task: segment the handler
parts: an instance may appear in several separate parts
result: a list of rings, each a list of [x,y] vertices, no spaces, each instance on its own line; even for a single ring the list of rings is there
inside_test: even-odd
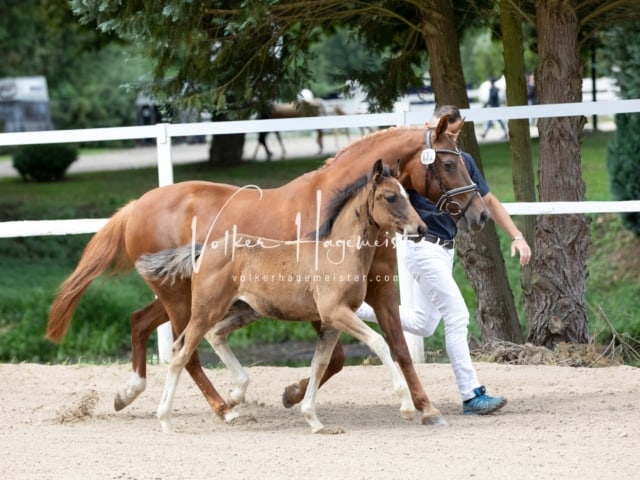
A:
[[[415,191],[408,191],[412,204],[428,227],[428,235],[418,243],[404,240],[404,248],[399,250],[398,261],[404,264],[415,280],[413,284],[414,309],[400,306],[400,315],[403,330],[424,337],[432,336],[441,319],[444,320],[446,349],[461,397],[464,415],[477,414],[483,415],[497,411],[507,403],[506,398],[501,396],[494,397],[487,395],[485,386],[481,384],[472,363],[467,339],[468,335],[469,313],[460,289],[456,283],[452,273],[454,256],[455,237],[457,233],[456,219],[448,215],[438,214],[435,204]],[[473,182],[477,184],[479,191],[493,219],[511,238],[511,257],[519,253],[521,266],[527,265],[531,257],[531,250],[526,240],[501,203],[490,191],[489,187],[471,156],[463,151],[462,156]],[[443,115],[449,115],[449,131],[454,132],[463,119],[458,108],[450,105],[443,105],[435,110],[427,126],[436,125]],[[364,303],[355,313],[365,321],[376,321],[375,313],[368,304]]]

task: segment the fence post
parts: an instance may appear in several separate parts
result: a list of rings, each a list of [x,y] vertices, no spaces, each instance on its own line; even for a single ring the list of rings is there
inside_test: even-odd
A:
[[[397,126],[403,126],[408,124],[407,115],[410,109],[410,102],[396,102],[394,105],[394,111],[398,116]]]
[[[402,305],[408,308],[413,308],[413,284],[414,280],[411,275],[402,263],[398,261],[398,278],[400,294],[400,301]],[[414,363],[424,363],[425,359],[424,352],[424,344],[423,337],[406,332],[403,333],[412,359]],[[410,109],[410,104],[407,102],[397,102],[394,107],[394,111],[398,114],[398,126],[406,125],[408,123],[407,118],[407,113]],[[405,247],[400,235],[396,235],[396,246],[398,257]]]
[[[171,137],[168,131],[168,123],[157,124],[157,137],[158,175],[159,186],[169,185],[173,183],[173,171],[171,153]],[[157,331],[158,353],[158,358],[160,363],[167,363],[171,360],[173,339],[171,326],[171,322],[165,322],[158,327]]]

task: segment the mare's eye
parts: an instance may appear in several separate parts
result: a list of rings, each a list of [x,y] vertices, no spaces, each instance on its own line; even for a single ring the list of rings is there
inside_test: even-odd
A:
[[[390,203],[392,203],[396,201],[397,199],[397,194],[393,193],[386,193],[385,196],[386,201]]]
[[[449,172],[452,172],[456,170],[457,164],[455,160],[446,160],[443,162],[445,170]]]

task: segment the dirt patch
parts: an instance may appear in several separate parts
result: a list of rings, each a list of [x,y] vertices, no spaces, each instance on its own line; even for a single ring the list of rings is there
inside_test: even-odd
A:
[[[86,393],[80,396],[80,397],[74,405],[65,408],[57,414],[56,419],[57,423],[68,423],[80,421],[91,416],[97,405],[99,400],[98,392],[93,388]]]
[[[603,368],[577,368],[535,365],[511,365],[477,362],[478,374],[491,393],[507,396],[509,402],[500,413],[484,417],[464,416],[449,364],[420,364],[415,367],[430,397],[449,422],[449,427],[431,427],[400,419],[399,402],[392,390],[388,373],[382,366],[349,366],[323,387],[318,395],[318,415],[325,426],[346,432],[339,435],[312,435],[298,407],[284,409],[280,401],[284,386],[308,374],[308,368],[250,366],[251,381],[246,402],[236,408],[245,421],[227,425],[213,414],[188,375],[183,374],[173,406],[176,434],[162,434],[155,412],[163,388],[166,366],[150,366],[147,389],[132,405],[117,413],[113,411],[113,395],[129,377],[128,365],[90,366],[0,365],[1,393],[0,467],[5,478],[72,479],[192,479],[196,478],[277,479],[302,476],[306,479],[348,478],[352,479],[459,478],[483,477],[500,479],[527,478],[635,479],[640,469],[640,407],[640,369],[627,366]],[[228,392],[232,386],[227,370],[207,368],[207,374],[220,392]]]
[[[623,365],[624,352],[628,352],[638,357],[638,352],[629,347],[613,344],[604,346],[593,343],[589,344],[580,344],[560,343],[552,350],[542,346],[537,346],[529,343],[519,344],[503,341],[491,341],[471,353],[476,360],[517,365],[546,365],[576,367],[607,367]]]

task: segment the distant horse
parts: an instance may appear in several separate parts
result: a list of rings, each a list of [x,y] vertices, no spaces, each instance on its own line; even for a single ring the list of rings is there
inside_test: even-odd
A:
[[[242,368],[226,343],[225,317],[233,302],[242,301],[262,315],[290,321],[321,321],[321,330],[312,362],[310,382],[300,408],[313,433],[341,433],[341,429],[326,429],[317,417],[315,403],[320,381],[341,331],[351,335],[370,346],[390,372],[394,390],[401,400],[401,414],[407,418],[413,418],[415,411],[407,384],[393,360],[384,338],[353,313],[362,303],[366,294],[367,273],[371,266],[380,234],[388,236],[387,242],[395,241],[389,233],[397,232],[419,240],[426,232],[426,226],[410,203],[406,191],[395,178],[384,172],[382,161],[378,160],[374,165],[370,178],[362,177],[335,194],[328,202],[331,213],[317,231],[308,233],[304,239],[289,241],[273,240],[240,234],[235,238],[222,238],[203,245],[181,247],[141,256],[136,263],[136,268],[168,310],[191,310],[191,317],[185,329],[174,343],[174,352],[157,414],[164,432],[171,431],[171,409],[180,373],[207,332],[218,337],[216,352],[229,369]],[[173,305],[186,299],[172,294],[175,279],[191,279],[191,298],[188,305]],[[233,420],[238,414],[233,411],[224,416],[227,421]]]
[[[461,228],[480,229],[489,218],[488,212],[467,171],[453,136],[447,133],[449,118],[444,115],[436,128],[410,127],[391,128],[368,135],[346,147],[317,170],[305,174],[278,188],[261,190],[200,181],[188,181],[153,189],[120,209],[88,243],[75,270],[62,285],[50,309],[46,337],[58,343],[65,335],[80,299],[93,280],[112,267],[116,272],[130,268],[141,255],[188,244],[194,235],[197,242],[204,242],[208,235],[217,238],[235,229],[249,235],[285,240],[295,239],[299,231],[310,231],[327,219],[328,209],[317,202],[317,191],[327,198],[370,171],[373,163],[381,157],[386,165],[395,165],[399,160],[400,180],[403,186],[431,199],[457,219]],[[399,315],[399,294],[393,279],[397,265],[394,248],[384,245],[377,248],[369,274],[366,300],[374,309],[381,328],[409,386],[415,407],[423,413],[423,424],[442,419],[439,411],[432,405],[415,370],[401,327]],[[129,380],[116,394],[114,406],[117,411],[131,403],[146,388],[146,346],[150,334],[171,315],[174,322],[174,339],[187,323],[191,312],[168,312],[158,299],[131,315],[132,374]],[[213,409],[222,417],[231,409],[221,398],[202,370],[198,355],[195,351],[186,368]],[[303,379],[286,388],[282,403],[289,406],[298,403],[304,395],[308,380]],[[345,356],[339,342],[321,384],[342,368]],[[253,311],[239,302],[229,313],[243,325],[246,317],[257,318]],[[173,293],[191,299],[190,282],[184,281]],[[318,322],[311,322],[315,329],[321,328]]]
[[[270,105],[269,109],[258,116],[258,119],[276,119],[293,118],[322,116],[326,113],[322,101],[315,99],[299,99],[294,102],[282,104],[276,103]],[[273,154],[266,144],[266,138],[269,132],[259,132],[257,145],[252,158],[255,160],[260,146],[264,148],[268,160],[271,160]],[[323,133],[321,129],[317,129],[317,142],[319,149],[318,155],[323,152]],[[276,131],[275,134],[281,147],[282,157],[283,159],[286,153],[280,133]]]

